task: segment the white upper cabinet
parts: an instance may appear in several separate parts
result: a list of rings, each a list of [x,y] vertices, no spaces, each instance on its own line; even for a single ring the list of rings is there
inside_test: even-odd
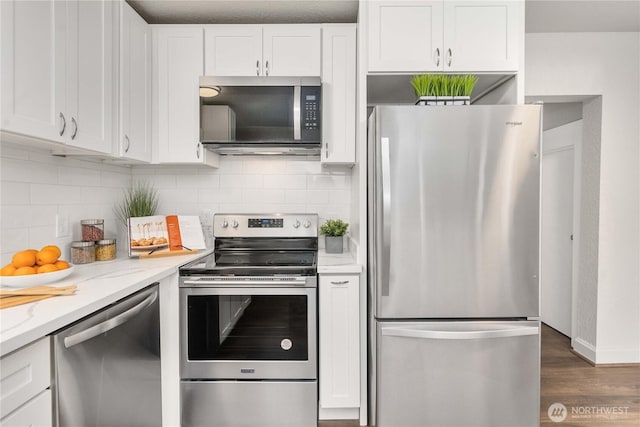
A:
[[[62,143],[63,115],[65,111],[65,42],[66,32],[59,19],[64,20],[64,16],[56,14],[57,2],[53,0],[37,2],[17,1],[0,1],[2,34],[1,43],[1,62],[2,116],[1,130]]]
[[[356,81],[356,31],[355,24],[324,24],[322,30],[322,105],[323,113],[321,163],[326,164],[351,164],[355,163]]]
[[[263,52],[264,66],[263,75],[270,76],[319,76],[321,70],[320,66],[321,60],[321,26],[313,24],[292,24],[290,25],[264,25],[263,30]]]
[[[205,74],[217,76],[260,76],[262,71],[262,25],[211,25],[205,27]]]
[[[68,114],[67,120],[66,143],[73,146],[108,154],[112,153],[113,124],[114,80],[113,28],[115,3],[109,0],[95,1],[79,1],[66,1],[67,15],[67,66],[66,107]]]
[[[154,145],[153,156],[154,163],[194,164],[207,164],[212,166],[216,156],[203,149],[202,145],[199,141],[200,117],[199,78],[204,72],[204,42],[203,27],[184,25],[152,25],[153,43],[152,102],[153,113],[152,124]]]
[[[368,72],[427,72],[432,71],[455,72],[509,72],[518,70],[518,45],[524,30],[522,1],[486,1],[482,0],[454,1],[403,1],[386,0],[368,2]]]
[[[112,148],[114,87],[113,82],[113,30],[114,4],[110,1],[2,1],[2,110],[2,130],[65,144],[98,153],[111,154]]]
[[[205,26],[205,74],[211,76],[320,76],[321,36],[320,25],[313,24],[289,25],[213,25]]]
[[[124,158],[147,162],[151,162],[151,30],[149,25],[123,0],[120,4],[120,110],[118,155]]]

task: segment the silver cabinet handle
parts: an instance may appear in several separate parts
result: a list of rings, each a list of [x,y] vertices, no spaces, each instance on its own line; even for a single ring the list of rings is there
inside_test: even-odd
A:
[[[74,140],[77,134],[78,128],[76,120],[72,116],[72,123],[74,126],[74,130],[71,136],[71,139]]]
[[[201,143],[199,143],[197,144],[197,148],[196,155],[197,159],[200,159],[200,153]]]
[[[382,296],[389,296],[389,282],[390,276],[389,272],[390,252],[391,191],[390,184],[390,165],[389,138],[381,137],[381,145],[382,193],[382,214],[380,218],[380,224],[382,231],[382,243],[378,250],[382,257],[379,261],[380,274],[377,276],[381,279],[380,287]]]
[[[342,285],[346,284],[350,282],[349,280],[346,280],[342,281],[330,281],[331,284],[338,285]]]
[[[260,62],[258,59],[256,62],[256,75],[259,76],[260,74],[260,68],[259,64]]]
[[[436,48],[436,66],[439,66],[440,62],[440,49],[438,48]]]
[[[127,134],[126,136],[126,133],[124,137],[126,141],[125,151],[124,149],[125,153],[127,153],[129,151],[130,147],[130,140]]]
[[[451,48],[448,48],[447,53],[448,53],[447,58],[447,66],[449,66],[450,68],[452,61],[452,52]]]
[[[117,327],[132,319],[149,306],[154,303],[158,296],[158,291],[156,290],[151,294],[145,300],[128,310],[110,319],[68,337],[64,338],[64,344],[66,348],[82,343]]]
[[[528,326],[524,327],[516,327],[491,330],[463,330],[459,331],[431,330],[404,328],[399,327],[381,328],[381,335],[400,337],[428,339],[466,340],[473,339],[503,338],[521,336],[534,335],[538,334],[538,328],[534,326]]]
[[[59,116],[62,121],[62,127],[59,132],[59,135],[62,136],[66,128],[66,120],[64,115],[61,111],[59,114]]]
[[[267,59],[266,64],[266,76],[270,75],[269,74],[269,62]]]

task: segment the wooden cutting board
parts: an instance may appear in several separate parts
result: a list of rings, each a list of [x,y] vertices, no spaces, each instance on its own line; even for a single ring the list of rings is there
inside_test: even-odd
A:
[[[16,290],[6,291],[8,290],[2,290],[0,297],[0,309],[11,307],[38,301],[60,295],[72,295],[76,289],[76,285],[67,287],[60,288],[49,286],[39,286]],[[34,295],[19,295],[24,292],[25,293],[37,293]],[[51,292],[48,294],[36,294],[39,292]],[[13,293],[18,295],[10,295]]]

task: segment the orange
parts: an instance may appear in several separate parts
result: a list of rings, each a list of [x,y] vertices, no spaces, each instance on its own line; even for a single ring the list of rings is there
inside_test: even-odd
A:
[[[43,249],[36,254],[36,260],[38,265],[53,264],[58,260],[59,254],[57,254],[55,250],[51,249]]]
[[[58,270],[61,270],[69,268],[69,264],[66,261],[60,260],[56,262],[55,265]]]
[[[48,245],[41,248],[41,252],[43,250],[50,250],[56,253],[56,256],[59,257],[61,256],[61,251],[59,247],[54,245]]]
[[[58,270],[55,264],[44,264],[46,265],[39,266],[37,269],[37,274],[47,273],[51,272],[58,271]]]
[[[10,263],[6,265],[0,270],[0,276],[12,276],[16,270],[16,267],[11,263]]]
[[[32,266],[36,263],[36,255],[30,250],[26,250],[15,253],[12,259],[12,264],[17,268],[23,267]]]
[[[29,275],[36,274],[36,269],[33,267],[29,266],[25,266],[23,267],[17,268],[15,272],[14,271],[14,276]]]

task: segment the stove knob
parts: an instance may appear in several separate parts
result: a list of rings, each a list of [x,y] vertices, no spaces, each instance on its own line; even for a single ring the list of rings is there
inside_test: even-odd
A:
[[[226,220],[223,220],[221,224],[222,228],[227,228],[229,224],[228,223]]]
[[[231,224],[231,225],[234,229],[238,228],[239,224],[237,220],[233,220]]]
[[[308,220],[306,220],[303,222],[303,226],[306,228],[309,228],[311,224],[312,223]]]
[[[299,220],[295,220],[293,223],[293,227],[296,229],[299,228],[300,224],[300,221]]]

